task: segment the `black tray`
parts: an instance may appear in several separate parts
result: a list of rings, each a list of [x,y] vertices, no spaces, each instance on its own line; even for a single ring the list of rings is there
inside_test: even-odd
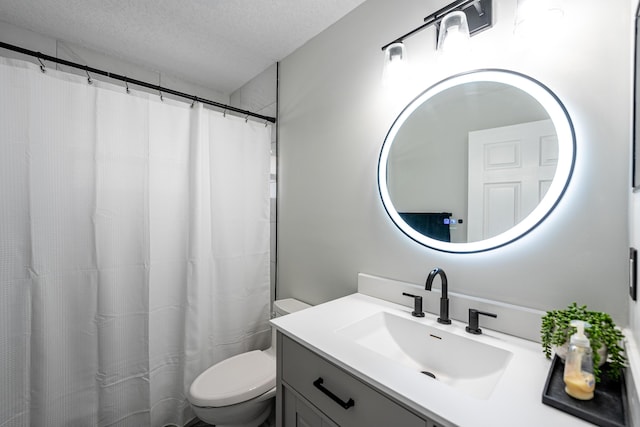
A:
[[[622,427],[627,426],[626,392],[623,375],[620,380],[612,380],[607,373],[608,363],[602,367],[601,380],[596,386],[594,399],[586,401],[575,399],[566,394],[563,378],[564,362],[556,355],[552,362],[542,395],[543,403],[568,413],[602,427]]]

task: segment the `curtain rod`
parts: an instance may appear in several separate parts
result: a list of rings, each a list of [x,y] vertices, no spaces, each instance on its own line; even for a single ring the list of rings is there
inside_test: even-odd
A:
[[[17,46],[0,42],[0,47],[9,50],[41,59],[71,67],[95,74],[105,76],[109,78],[125,82],[126,85],[131,84],[155,90],[161,93],[171,94],[176,96],[216,107],[225,111],[231,111],[249,117],[249,116],[269,122],[276,123],[276,118],[263,115],[199,97],[164,87],[139,80],[129,78],[125,76],[94,68],[51,56],[40,52],[33,51]]]

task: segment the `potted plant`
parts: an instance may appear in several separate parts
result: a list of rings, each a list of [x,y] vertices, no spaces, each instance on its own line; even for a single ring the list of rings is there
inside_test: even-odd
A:
[[[600,381],[601,365],[606,361],[608,353],[609,368],[608,372],[612,379],[619,379],[623,368],[626,364],[626,359],[622,346],[623,334],[616,326],[610,315],[606,313],[587,310],[587,306],[579,306],[574,302],[565,309],[548,311],[542,318],[541,335],[543,350],[547,358],[551,357],[553,347],[560,347],[568,343],[570,336],[576,332],[576,328],[569,325],[572,320],[581,320],[589,323],[590,327],[586,329],[586,334],[589,338],[593,354],[593,368],[596,381]],[[599,351],[604,347],[605,352]],[[605,360],[601,360],[603,353]]]

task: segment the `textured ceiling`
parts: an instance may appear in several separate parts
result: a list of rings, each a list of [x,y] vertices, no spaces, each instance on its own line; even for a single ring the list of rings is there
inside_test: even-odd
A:
[[[128,61],[168,73],[226,94],[230,94],[274,63],[282,59],[356,7],[365,0],[0,0],[0,20],[67,42],[77,44]]]

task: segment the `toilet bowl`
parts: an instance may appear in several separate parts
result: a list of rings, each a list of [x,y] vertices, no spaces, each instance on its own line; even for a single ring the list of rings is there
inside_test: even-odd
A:
[[[267,419],[271,412],[276,391],[276,362],[275,339],[276,331],[272,327],[272,342],[270,348],[262,351],[256,350],[240,354],[224,360],[212,366],[199,375],[190,386],[188,399],[195,413],[200,420],[219,427],[257,427]],[[274,301],[274,309],[276,317],[304,309],[310,306],[293,298]]]

